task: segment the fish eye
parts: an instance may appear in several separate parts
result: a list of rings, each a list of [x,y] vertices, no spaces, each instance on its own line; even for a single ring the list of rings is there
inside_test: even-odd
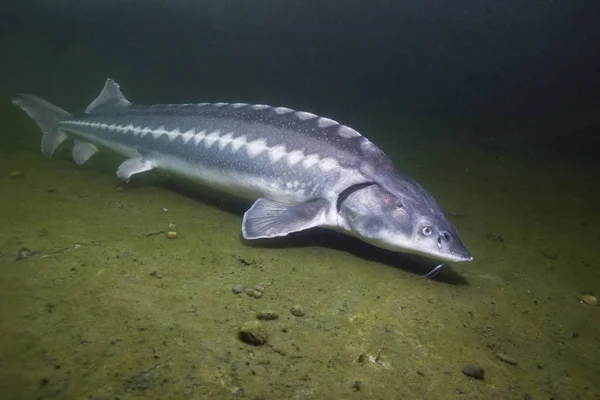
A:
[[[422,230],[423,235],[427,236],[431,235],[433,231],[431,227],[429,226],[424,226]]]

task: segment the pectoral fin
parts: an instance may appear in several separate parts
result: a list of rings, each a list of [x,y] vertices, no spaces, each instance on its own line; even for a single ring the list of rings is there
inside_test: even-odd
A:
[[[329,204],[325,199],[319,199],[295,205],[287,205],[273,201],[261,198],[256,201],[248,211],[244,214],[242,226],[242,231],[244,239],[258,239],[285,236],[291,233],[300,231],[322,225],[323,220]]]
[[[140,157],[140,158],[129,159],[123,162],[119,167],[117,171],[117,177],[125,182],[129,182],[132,175],[151,170],[155,167],[151,160],[145,159]]]
[[[98,148],[93,144],[75,140],[74,145],[72,151],[72,155],[74,160],[78,165],[82,165],[97,152],[98,152]]]

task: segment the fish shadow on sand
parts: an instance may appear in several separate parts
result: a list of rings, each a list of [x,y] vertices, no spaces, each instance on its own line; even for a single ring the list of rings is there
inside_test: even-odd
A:
[[[417,256],[390,251],[376,247],[350,236],[324,228],[314,228],[305,231],[294,233],[284,237],[260,240],[245,240],[239,231],[239,238],[246,246],[277,249],[288,248],[323,247],[346,252],[363,259],[387,265],[414,274],[423,276],[431,271],[440,263],[436,261]],[[204,187],[191,184],[177,180],[155,177],[152,183],[147,179],[132,180],[128,186],[139,187],[149,184],[158,185],[193,199],[197,201],[230,213],[241,215],[249,208],[252,202],[242,200]],[[454,285],[469,285],[468,281],[461,275],[454,271],[450,265],[445,265],[432,279],[436,281]]]
[[[246,240],[240,235],[240,240],[247,245],[254,247],[271,248],[291,248],[314,247],[318,246],[336,250],[343,251],[365,260],[379,263],[403,270],[409,273],[424,276],[441,263],[417,256],[390,251],[373,246],[356,238],[323,228],[314,228],[306,231],[291,234],[285,237],[263,240],[256,240],[250,241]],[[450,265],[446,265],[435,276],[429,279],[454,285],[469,285],[468,281],[462,276],[453,270]]]

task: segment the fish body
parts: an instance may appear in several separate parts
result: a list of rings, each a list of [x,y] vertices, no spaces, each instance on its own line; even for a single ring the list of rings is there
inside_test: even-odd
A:
[[[42,129],[42,151],[48,158],[65,139],[74,139],[72,154],[76,163],[83,164],[100,149],[109,149],[127,158],[117,169],[117,177],[128,182],[133,175],[155,169],[254,201],[244,216],[241,231],[246,239],[272,238],[316,227],[323,227],[341,231],[383,248],[422,255],[444,261],[468,261],[473,258],[462,243],[456,230],[432,196],[413,180],[401,173],[378,147],[355,130],[336,121],[307,112],[258,104],[233,103],[163,104],[146,106],[132,104],[125,98],[116,82],[108,78],[101,93],[87,108],[84,114],[75,116],[33,95],[21,94],[12,98],[12,102],[24,110]]]

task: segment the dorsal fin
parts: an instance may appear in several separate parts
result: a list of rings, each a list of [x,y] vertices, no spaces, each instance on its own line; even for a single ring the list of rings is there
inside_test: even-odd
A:
[[[131,104],[124,96],[121,91],[119,84],[112,79],[108,78],[102,91],[93,102],[89,104],[85,111],[86,114],[96,111],[101,108],[110,107],[126,107]]]

